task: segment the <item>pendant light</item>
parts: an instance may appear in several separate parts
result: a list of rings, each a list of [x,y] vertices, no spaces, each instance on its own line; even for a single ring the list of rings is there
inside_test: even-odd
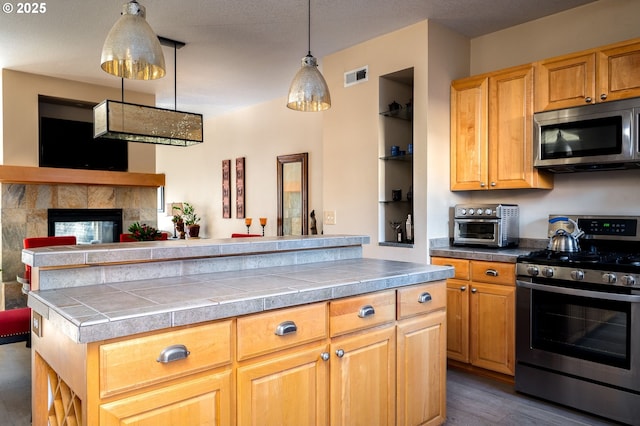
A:
[[[174,110],[160,108],[134,104],[124,102],[124,80],[122,80],[122,102],[106,100],[94,107],[94,138],[103,138],[135,142],[186,147],[203,142],[203,123],[201,114],[177,111],[177,49],[184,47],[185,43],[158,36],[159,44],[174,48]]]
[[[132,0],[128,3],[123,4],[121,16],[109,32],[103,46],[101,58],[101,67],[104,71],[117,77],[141,80],[152,80],[162,78],[166,71],[163,52],[157,37],[145,19],[146,13],[144,7],[135,0]]]
[[[301,67],[295,76],[290,86],[288,97],[287,107],[294,110],[308,112],[315,112],[329,109],[331,105],[330,93],[326,82],[319,70],[316,58],[311,55],[310,44],[311,19],[310,4],[310,0],[308,0],[308,54],[301,60]]]

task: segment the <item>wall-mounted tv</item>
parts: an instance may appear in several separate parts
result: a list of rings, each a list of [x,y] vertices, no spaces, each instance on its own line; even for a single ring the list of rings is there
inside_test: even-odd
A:
[[[93,138],[93,123],[87,122],[40,116],[39,159],[39,167],[48,167],[115,171],[128,171],[128,150],[127,141]]]

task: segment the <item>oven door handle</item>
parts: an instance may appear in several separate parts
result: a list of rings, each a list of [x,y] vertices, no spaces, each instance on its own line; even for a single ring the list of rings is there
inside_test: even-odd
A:
[[[583,290],[563,287],[526,282],[518,280],[517,282],[517,286],[530,289],[548,292],[584,297],[608,300],[635,303],[640,303],[640,295],[629,295],[614,293],[600,292],[587,290]]]

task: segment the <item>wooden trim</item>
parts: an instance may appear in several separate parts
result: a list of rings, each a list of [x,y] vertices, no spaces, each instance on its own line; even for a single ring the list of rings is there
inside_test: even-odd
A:
[[[165,185],[165,174],[121,172],[56,168],[0,165],[0,183],[45,184],[76,184],[99,185],[125,186],[158,187]]]

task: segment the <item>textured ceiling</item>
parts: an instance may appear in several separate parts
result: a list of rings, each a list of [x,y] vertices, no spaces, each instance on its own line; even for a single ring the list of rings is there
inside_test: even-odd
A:
[[[307,1],[298,0],[138,0],[147,10],[147,20],[158,35],[184,42],[186,46],[177,52],[177,74],[170,68],[166,77],[156,82],[125,81],[125,88],[156,93],[159,106],[174,108],[174,75],[177,79],[178,109],[215,114],[284,96],[302,58],[307,52]],[[482,35],[588,3],[595,0],[314,0],[311,4],[311,52],[319,58],[372,38],[429,18],[469,37]],[[119,87],[120,80],[101,71],[99,64],[101,48],[108,31],[118,18],[124,0],[79,1],[75,0],[56,0],[46,3],[46,12],[38,14],[19,14],[15,9],[17,2],[4,2],[5,11],[0,16],[0,67],[70,79]],[[169,68],[173,66],[173,49],[163,48]],[[7,4],[15,6],[11,14],[6,11]]]

